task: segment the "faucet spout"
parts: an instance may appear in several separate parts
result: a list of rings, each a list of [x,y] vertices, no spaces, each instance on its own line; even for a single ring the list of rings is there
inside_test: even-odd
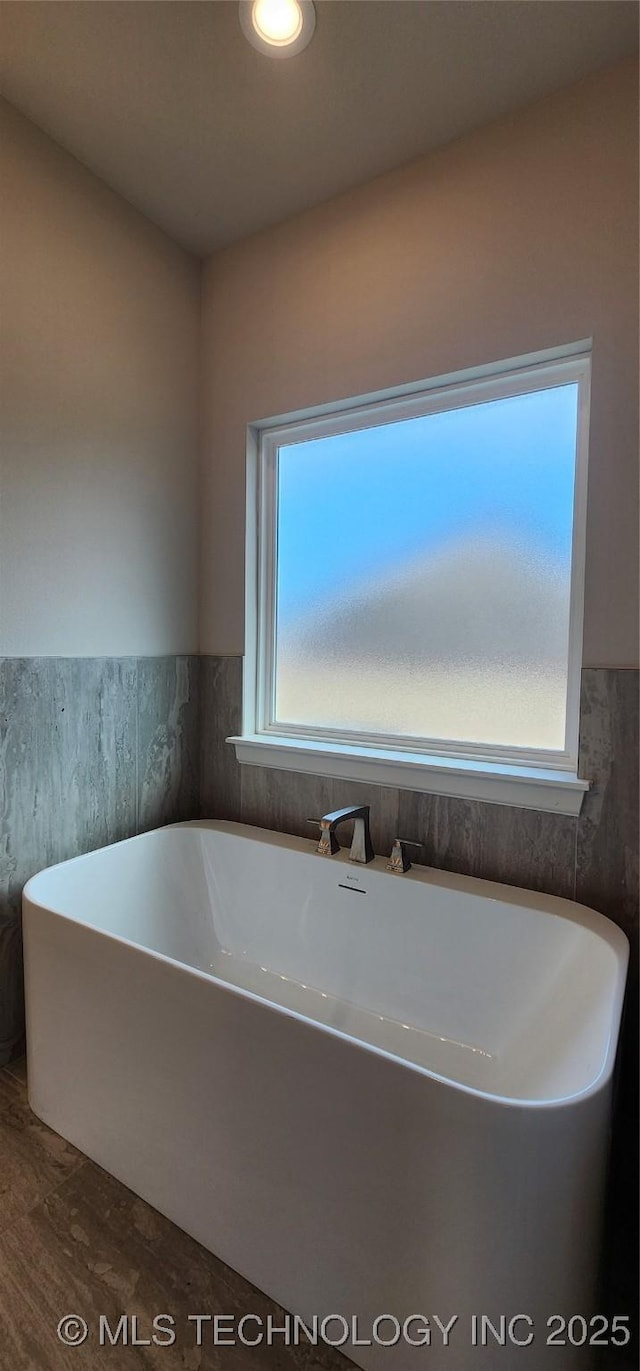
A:
[[[320,821],[321,836],[317,851],[322,855],[333,855],[339,848],[335,834],[336,830],[340,823],[349,820],[354,820],[353,837],[349,856],[351,861],[363,864],[369,863],[375,856],[370,835],[370,805],[341,808],[324,816]]]

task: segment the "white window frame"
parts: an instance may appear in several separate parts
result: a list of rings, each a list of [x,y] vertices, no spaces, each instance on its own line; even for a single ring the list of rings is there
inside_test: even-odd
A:
[[[374,396],[253,424],[248,430],[246,564],[246,638],[243,693],[243,729],[241,737],[230,738],[240,762],[558,812],[578,814],[588,782],[577,777],[582,650],[591,351],[591,339],[555,349],[385,392]],[[578,404],[565,745],[561,752],[420,739],[278,723],[274,718],[275,680],[278,450],[282,446],[573,383],[578,384]]]

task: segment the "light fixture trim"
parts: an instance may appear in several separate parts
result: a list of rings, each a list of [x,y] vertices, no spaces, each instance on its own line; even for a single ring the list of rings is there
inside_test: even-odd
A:
[[[295,4],[299,12],[300,22],[292,37],[281,39],[268,37],[265,31],[256,22],[256,13],[262,0],[240,0],[239,7],[240,23],[244,34],[249,42],[257,51],[275,58],[291,56],[303,50],[311,40],[315,29],[316,20],[315,7],[312,0],[295,0]]]

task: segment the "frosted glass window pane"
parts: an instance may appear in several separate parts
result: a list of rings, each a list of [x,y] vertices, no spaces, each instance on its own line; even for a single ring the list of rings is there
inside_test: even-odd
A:
[[[564,748],[578,385],[567,385],[281,447],[278,464],[275,711],[277,722],[339,730],[530,748]]]

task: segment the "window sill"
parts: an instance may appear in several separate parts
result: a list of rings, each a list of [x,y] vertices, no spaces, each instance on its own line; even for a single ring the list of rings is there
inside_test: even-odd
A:
[[[235,748],[237,760],[241,763],[392,787],[569,815],[578,815],[589,783],[570,773],[533,767],[432,756],[401,751],[376,751],[358,746],[260,734],[227,738]]]

